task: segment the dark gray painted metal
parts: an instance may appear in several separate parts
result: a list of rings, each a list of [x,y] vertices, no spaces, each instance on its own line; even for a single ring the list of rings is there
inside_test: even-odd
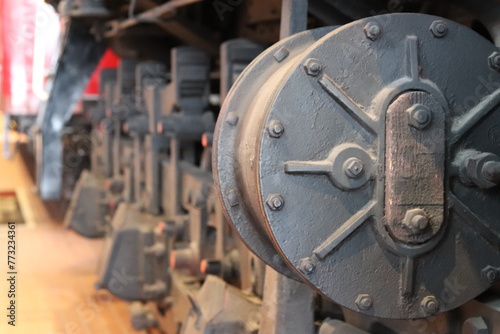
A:
[[[438,18],[416,14],[394,14],[361,20],[335,30],[316,42],[295,36],[269,49],[250,66],[236,83],[224,105],[215,135],[216,158],[214,167],[221,197],[233,224],[252,250],[273,267],[272,256],[278,254],[297,275],[328,297],[348,308],[379,317],[406,319],[424,317],[458,307],[484,291],[491,283],[483,278],[482,269],[499,264],[500,222],[494,208],[500,199],[497,192],[489,192],[463,184],[453,163],[465,147],[498,154],[495,127],[499,120],[498,106],[500,91],[496,86],[483,87],[484,96],[474,97],[485,77],[498,82],[500,74],[489,67],[488,58],[497,48],[475,33],[453,22],[439,19],[449,27],[446,34],[438,36],[430,30]],[[397,201],[409,210],[420,208],[432,216],[428,236],[416,242],[410,238],[397,238],[386,229],[385,220]],[[329,163],[343,145],[353,145],[370,157],[374,164],[373,175],[368,175],[364,185],[349,188],[338,180],[346,177],[357,181],[360,163],[351,166],[349,155],[343,156],[343,169]],[[415,117],[414,103],[426,105],[432,110],[432,123],[419,126],[405,114],[405,123],[400,116],[391,123],[388,115],[402,106],[397,98],[405,100],[411,116]],[[455,299],[446,298],[447,282],[467,282]],[[414,149],[394,160],[385,153],[392,149],[398,154],[415,144],[424,154],[419,157]],[[280,121],[284,129],[279,137],[270,135],[268,125]],[[290,50],[288,57],[278,63],[274,56],[281,45]],[[395,131],[405,132],[409,131],[401,141],[385,139]],[[281,197],[280,205],[272,207],[267,204],[269,196]],[[293,173],[286,173],[288,161],[301,161],[293,166]],[[446,192],[443,200],[433,192],[440,187]],[[391,178],[397,182],[399,189],[384,182]],[[392,221],[404,225],[404,215]],[[405,98],[407,91],[421,92]],[[392,133],[386,133],[386,126],[394,127]],[[417,113],[417,122],[427,121]],[[296,42],[304,48],[295,52]],[[368,162],[355,155],[365,166]],[[405,179],[413,181],[404,187]]]
[[[236,333],[247,334],[251,334],[255,333],[259,327],[260,313],[259,309],[260,305],[258,300],[229,285],[221,279],[214,276],[208,276],[198,293],[190,298],[191,306],[191,310],[180,331],[180,334],[232,334]]]
[[[41,198],[47,200],[60,198],[62,183],[62,153],[61,132],[66,121],[71,117],[73,109],[84,90],[105,49],[105,43],[97,42],[90,32],[90,25],[76,21],[72,21],[69,26],[63,50],[59,59],[57,69],[48,101],[46,105],[40,125],[42,137],[42,144],[38,146],[41,151],[37,155],[38,185]]]
[[[263,52],[265,48],[261,45],[246,39],[234,39],[226,42],[221,45],[221,75],[220,98],[223,102],[230,89],[239,76],[252,60],[256,58],[259,54]]]
[[[74,230],[78,233],[86,237],[92,238],[103,237],[106,231],[106,222],[105,217],[108,211],[108,207],[107,203],[105,190],[101,181],[88,171],[84,170],[81,175],[76,186],[65,216],[65,226]]]
[[[158,217],[142,213],[135,207],[125,202],[118,207],[111,224],[112,232],[106,239],[98,270],[98,281],[95,287],[108,289],[112,293],[120,298],[131,301],[161,300],[168,295],[169,287],[169,277],[168,273],[169,263],[169,249],[168,236],[157,229]]]

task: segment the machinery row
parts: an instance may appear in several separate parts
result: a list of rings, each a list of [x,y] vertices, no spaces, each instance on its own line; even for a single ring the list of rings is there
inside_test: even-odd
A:
[[[64,224],[84,236],[106,238],[95,286],[131,303],[131,320],[136,329],[167,333],[354,334],[500,334],[500,218],[498,207],[500,200],[500,3],[496,1],[367,1],[293,0],[273,1],[122,1],[66,0],[57,5],[70,22],[43,117],[39,118],[34,136],[40,195],[47,200],[59,197],[66,184],[58,166],[74,145],[77,151],[88,142],[89,168],[81,173],[72,193]],[[72,145],[63,145],[63,129],[72,117],[72,109],[108,46],[121,56],[118,68],[101,69],[98,99],[86,104],[83,139],[70,135]],[[62,171],[78,176],[81,164],[71,170],[65,162]]]

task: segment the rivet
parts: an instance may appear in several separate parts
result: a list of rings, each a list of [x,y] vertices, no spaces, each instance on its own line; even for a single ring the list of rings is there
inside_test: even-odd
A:
[[[237,124],[239,118],[236,114],[235,112],[229,112],[226,118],[226,122],[231,125],[233,125],[233,126]]]
[[[274,57],[275,59],[278,63],[281,62],[288,57],[289,53],[289,51],[287,48],[283,47],[281,47],[276,53],[275,51]]]

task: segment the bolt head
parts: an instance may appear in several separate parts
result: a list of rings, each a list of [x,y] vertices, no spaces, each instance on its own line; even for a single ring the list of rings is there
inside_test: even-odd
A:
[[[285,129],[283,125],[280,121],[274,120],[270,122],[267,128],[268,133],[271,137],[275,138],[279,138],[283,134]]]
[[[432,112],[429,107],[421,104],[415,104],[407,110],[408,120],[408,124],[413,127],[419,130],[422,130],[429,126],[432,121]]]
[[[364,32],[367,38],[368,38],[373,41],[375,41],[381,34],[382,29],[381,28],[379,24],[373,22],[369,22],[364,28]]]
[[[345,174],[350,178],[356,179],[361,177],[364,171],[364,165],[362,161],[360,159],[356,158],[350,158],[345,162],[344,167]]]
[[[448,32],[448,28],[447,24],[443,21],[439,20],[435,20],[431,25],[430,30],[434,37],[439,38],[443,38]]]
[[[284,200],[281,195],[277,194],[273,194],[269,195],[267,200],[266,203],[271,210],[275,211],[280,210],[283,208],[284,204]]]
[[[356,303],[359,309],[365,311],[366,311],[372,308],[373,304],[373,300],[371,296],[367,294],[361,294],[357,297],[356,302]]]
[[[498,269],[492,266],[488,266],[484,268],[481,273],[483,278],[490,284],[495,282],[499,280],[500,278],[500,273]]]
[[[322,67],[319,61],[320,60],[318,60],[314,58],[309,58],[304,65],[304,68],[306,72],[309,76],[318,76],[320,73],[322,69]]]
[[[440,303],[439,302],[434,296],[428,296],[423,299],[421,306],[424,312],[430,315],[433,315],[439,312],[440,307]]]
[[[420,209],[413,209],[407,211],[403,220],[403,225],[408,231],[412,235],[416,235],[424,233],[428,229],[430,224],[430,220],[427,214],[424,210]]]
[[[496,51],[489,57],[489,64],[492,69],[497,71],[500,72],[500,52]]]
[[[414,216],[412,220],[412,223],[413,227],[419,231],[425,231],[429,224],[429,220],[428,217],[419,214],[415,216]]]
[[[229,112],[226,118],[226,122],[231,125],[233,126],[237,124],[239,118],[236,114],[235,112]]]
[[[304,258],[299,261],[299,270],[305,274],[309,274],[313,273],[316,267],[316,265],[314,261],[310,258]]]
[[[238,196],[235,190],[229,190],[227,194],[227,198],[229,203],[231,207],[234,207],[239,205],[239,201]]]

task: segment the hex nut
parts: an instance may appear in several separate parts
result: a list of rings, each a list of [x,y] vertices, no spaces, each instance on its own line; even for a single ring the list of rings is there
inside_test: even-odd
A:
[[[411,235],[415,235],[424,233],[428,229],[430,222],[430,220],[426,212],[422,209],[416,208],[418,209],[412,209],[407,211],[403,220],[403,226],[408,229],[408,230]]]
[[[315,262],[310,258],[306,258],[299,260],[298,266],[300,271],[305,274],[310,274],[315,271],[316,266]]]
[[[372,308],[373,306],[373,300],[371,296],[367,294],[361,294],[357,297],[356,302],[356,304],[360,310],[366,311]]]
[[[486,280],[490,284],[495,282],[499,280],[500,278],[500,274],[499,269],[492,266],[487,266],[481,271],[481,275],[485,281]]]
[[[407,110],[408,120],[408,124],[413,127],[419,130],[422,130],[429,126],[432,121],[432,112],[429,107],[421,104],[415,104]]]
[[[500,72],[500,52],[496,51],[489,57],[489,64],[492,69],[497,71]]]
[[[281,137],[285,130],[283,125],[280,121],[274,120],[272,120],[269,124],[267,128],[267,131],[270,136],[274,138],[278,138]]]
[[[496,186],[497,184],[491,181],[484,175],[483,170],[484,166],[489,162],[494,161],[500,161],[500,158],[494,154],[490,153],[480,153],[469,156],[465,159],[462,165],[461,171],[466,180],[470,182],[478,187],[482,189],[490,189]]]
[[[422,299],[421,306],[423,310],[426,314],[433,315],[438,313],[440,309],[440,304],[438,300],[433,296],[427,296],[423,300]]]
[[[308,58],[304,65],[304,68],[306,72],[309,76],[318,76],[322,69],[322,67],[319,61],[320,60],[318,60],[314,58]]]
[[[284,204],[284,200],[281,195],[277,194],[273,194],[269,195],[266,201],[266,203],[271,210],[274,211],[280,210],[283,208]]]
[[[380,35],[382,30],[379,24],[373,22],[369,22],[369,23],[365,25],[364,30],[366,37],[373,41],[375,41]]]
[[[434,37],[439,38],[443,38],[448,32],[448,27],[446,23],[444,21],[440,20],[435,20],[431,25],[430,30],[434,36]]]

